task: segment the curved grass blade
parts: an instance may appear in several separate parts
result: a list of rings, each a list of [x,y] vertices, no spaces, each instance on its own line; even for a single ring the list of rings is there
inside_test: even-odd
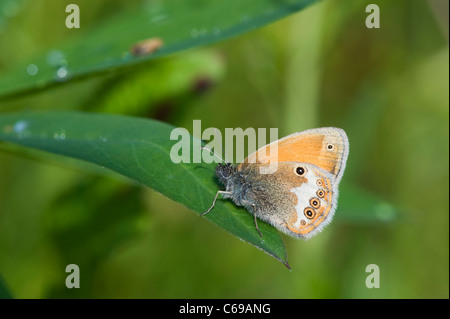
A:
[[[216,1],[194,0],[173,0],[147,3],[143,2],[132,9],[118,14],[105,21],[99,22],[96,28],[80,27],[81,35],[51,48],[26,63],[13,67],[10,71],[0,76],[0,98],[12,97],[19,94],[28,93],[64,83],[72,79],[77,79],[137,64],[187,49],[220,41],[260,27],[303,9],[318,0],[238,0]],[[150,54],[132,54],[132,48],[141,41],[156,38],[162,40],[162,46]],[[66,13],[61,11],[61,16],[53,18],[65,21]],[[87,11],[90,7],[82,6],[79,11]]]
[[[171,140],[170,136],[174,127],[158,121],[117,115],[70,112],[32,112],[4,114],[0,115],[0,141],[8,142],[78,159],[99,165],[121,174],[141,183],[186,206],[198,214],[202,213],[210,206],[219,186],[216,182],[214,172],[215,164],[195,163],[184,163],[174,164],[170,157],[171,148],[179,140]],[[218,200],[214,210],[205,216],[210,221],[241,239],[253,245],[279,260],[289,268],[284,244],[278,232],[272,227],[262,222],[257,223],[264,237],[260,237],[256,230],[252,216],[243,209],[237,207],[228,201]],[[190,137],[192,158],[194,145],[200,146],[200,140]]]

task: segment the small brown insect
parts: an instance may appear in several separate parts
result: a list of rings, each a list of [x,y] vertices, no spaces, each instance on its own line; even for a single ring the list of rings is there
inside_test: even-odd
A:
[[[144,40],[140,41],[135,44],[130,48],[130,52],[133,56],[140,57],[146,55],[152,54],[163,46],[163,42],[162,39],[158,38],[151,38]]]

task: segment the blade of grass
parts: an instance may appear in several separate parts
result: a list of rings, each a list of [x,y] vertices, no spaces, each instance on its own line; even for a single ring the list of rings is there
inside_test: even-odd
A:
[[[0,141],[8,142],[78,159],[93,163],[121,174],[141,183],[184,205],[199,214],[205,211],[210,206],[219,186],[216,182],[214,172],[215,164],[196,163],[184,163],[176,164],[171,161],[170,154],[172,146],[178,141],[169,139],[174,126],[157,121],[116,115],[69,112],[31,112],[4,114],[0,115]],[[262,222],[258,223],[263,238],[256,231],[252,216],[243,209],[237,207],[228,201],[218,200],[214,210],[205,216],[210,221],[246,242],[250,243],[280,261],[289,268],[284,244],[278,232],[272,227]],[[195,145],[199,146],[201,141],[190,137],[191,153]]]
[[[28,93],[64,83],[72,79],[79,79],[115,69],[127,67],[183,50],[220,41],[260,27],[298,11],[318,0],[284,0],[280,1],[270,0],[239,0],[217,1],[187,0],[171,0],[146,5],[145,2],[129,11],[121,12],[107,20],[100,22],[96,28],[78,29],[83,33],[71,38],[64,43],[58,44],[23,64],[17,65],[0,77],[0,98],[12,97],[21,94]],[[135,56],[130,53],[130,48],[141,40],[159,38],[163,43],[162,47],[153,53],[141,56]],[[66,19],[65,13],[61,11],[61,19]],[[80,11],[90,9],[81,6]]]

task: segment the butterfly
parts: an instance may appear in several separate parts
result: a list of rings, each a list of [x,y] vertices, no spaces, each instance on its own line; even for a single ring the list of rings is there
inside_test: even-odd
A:
[[[257,224],[257,218],[265,221],[284,233],[293,237],[307,239],[319,233],[332,219],[337,207],[338,187],[344,172],[349,152],[349,142],[345,131],[339,128],[328,127],[307,130],[292,134],[266,145],[250,155],[240,164],[222,163],[218,165],[215,172],[218,179],[225,189],[217,192],[210,208],[201,215],[203,216],[212,210],[220,194],[225,199],[231,199],[236,205],[245,207],[254,217],[255,226],[258,233],[262,236]],[[261,168],[268,168],[271,163],[276,163],[276,170],[271,173],[263,173]]]

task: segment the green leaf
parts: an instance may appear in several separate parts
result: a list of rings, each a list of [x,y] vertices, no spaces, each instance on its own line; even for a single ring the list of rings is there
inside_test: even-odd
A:
[[[134,65],[183,50],[220,41],[227,38],[241,34],[270,23],[304,8],[318,0],[234,0],[220,1],[198,0],[174,0],[170,1],[144,2],[128,11],[119,13],[106,21],[99,22],[98,27],[81,27],[76,37],[72,37],[64,43],[59,44],[24,64],[18,65],[0,77],[0,97],[6,97],[42,89],[74,79],[85,77],[119,68]],[[160,49],[151,54],[140,56],[133,56],[130,52],[130,48],[141,40],[159,38],[165,43]],[[81,6],[80,11],[90,9]],[[57,18],[64,20],[66,13],[62,16]]]
[[[174,164],[170,157],[171,147],[179,141],[170,139],[170,135],[174,127],[159,121],[115,115],[68,112],[31,112],[4,114],[0,115],[0,140],[82,160],[102,166],[146,185],[200,214],[209,208],[219,187],[215,179],[215,164],[195,163],[184,163]],[[204,217],[241,239],[253,245],[279,260],[288,267],[286,252],[283,241],[275,228],[261,221],[258,224],[263,237],[256,231],[252,216],[245,209],[239,208],[229,201],[218,200],[213,210]],[[196,144],[199,149],[201,141],[190,136],[191,148],[191,156]]]

